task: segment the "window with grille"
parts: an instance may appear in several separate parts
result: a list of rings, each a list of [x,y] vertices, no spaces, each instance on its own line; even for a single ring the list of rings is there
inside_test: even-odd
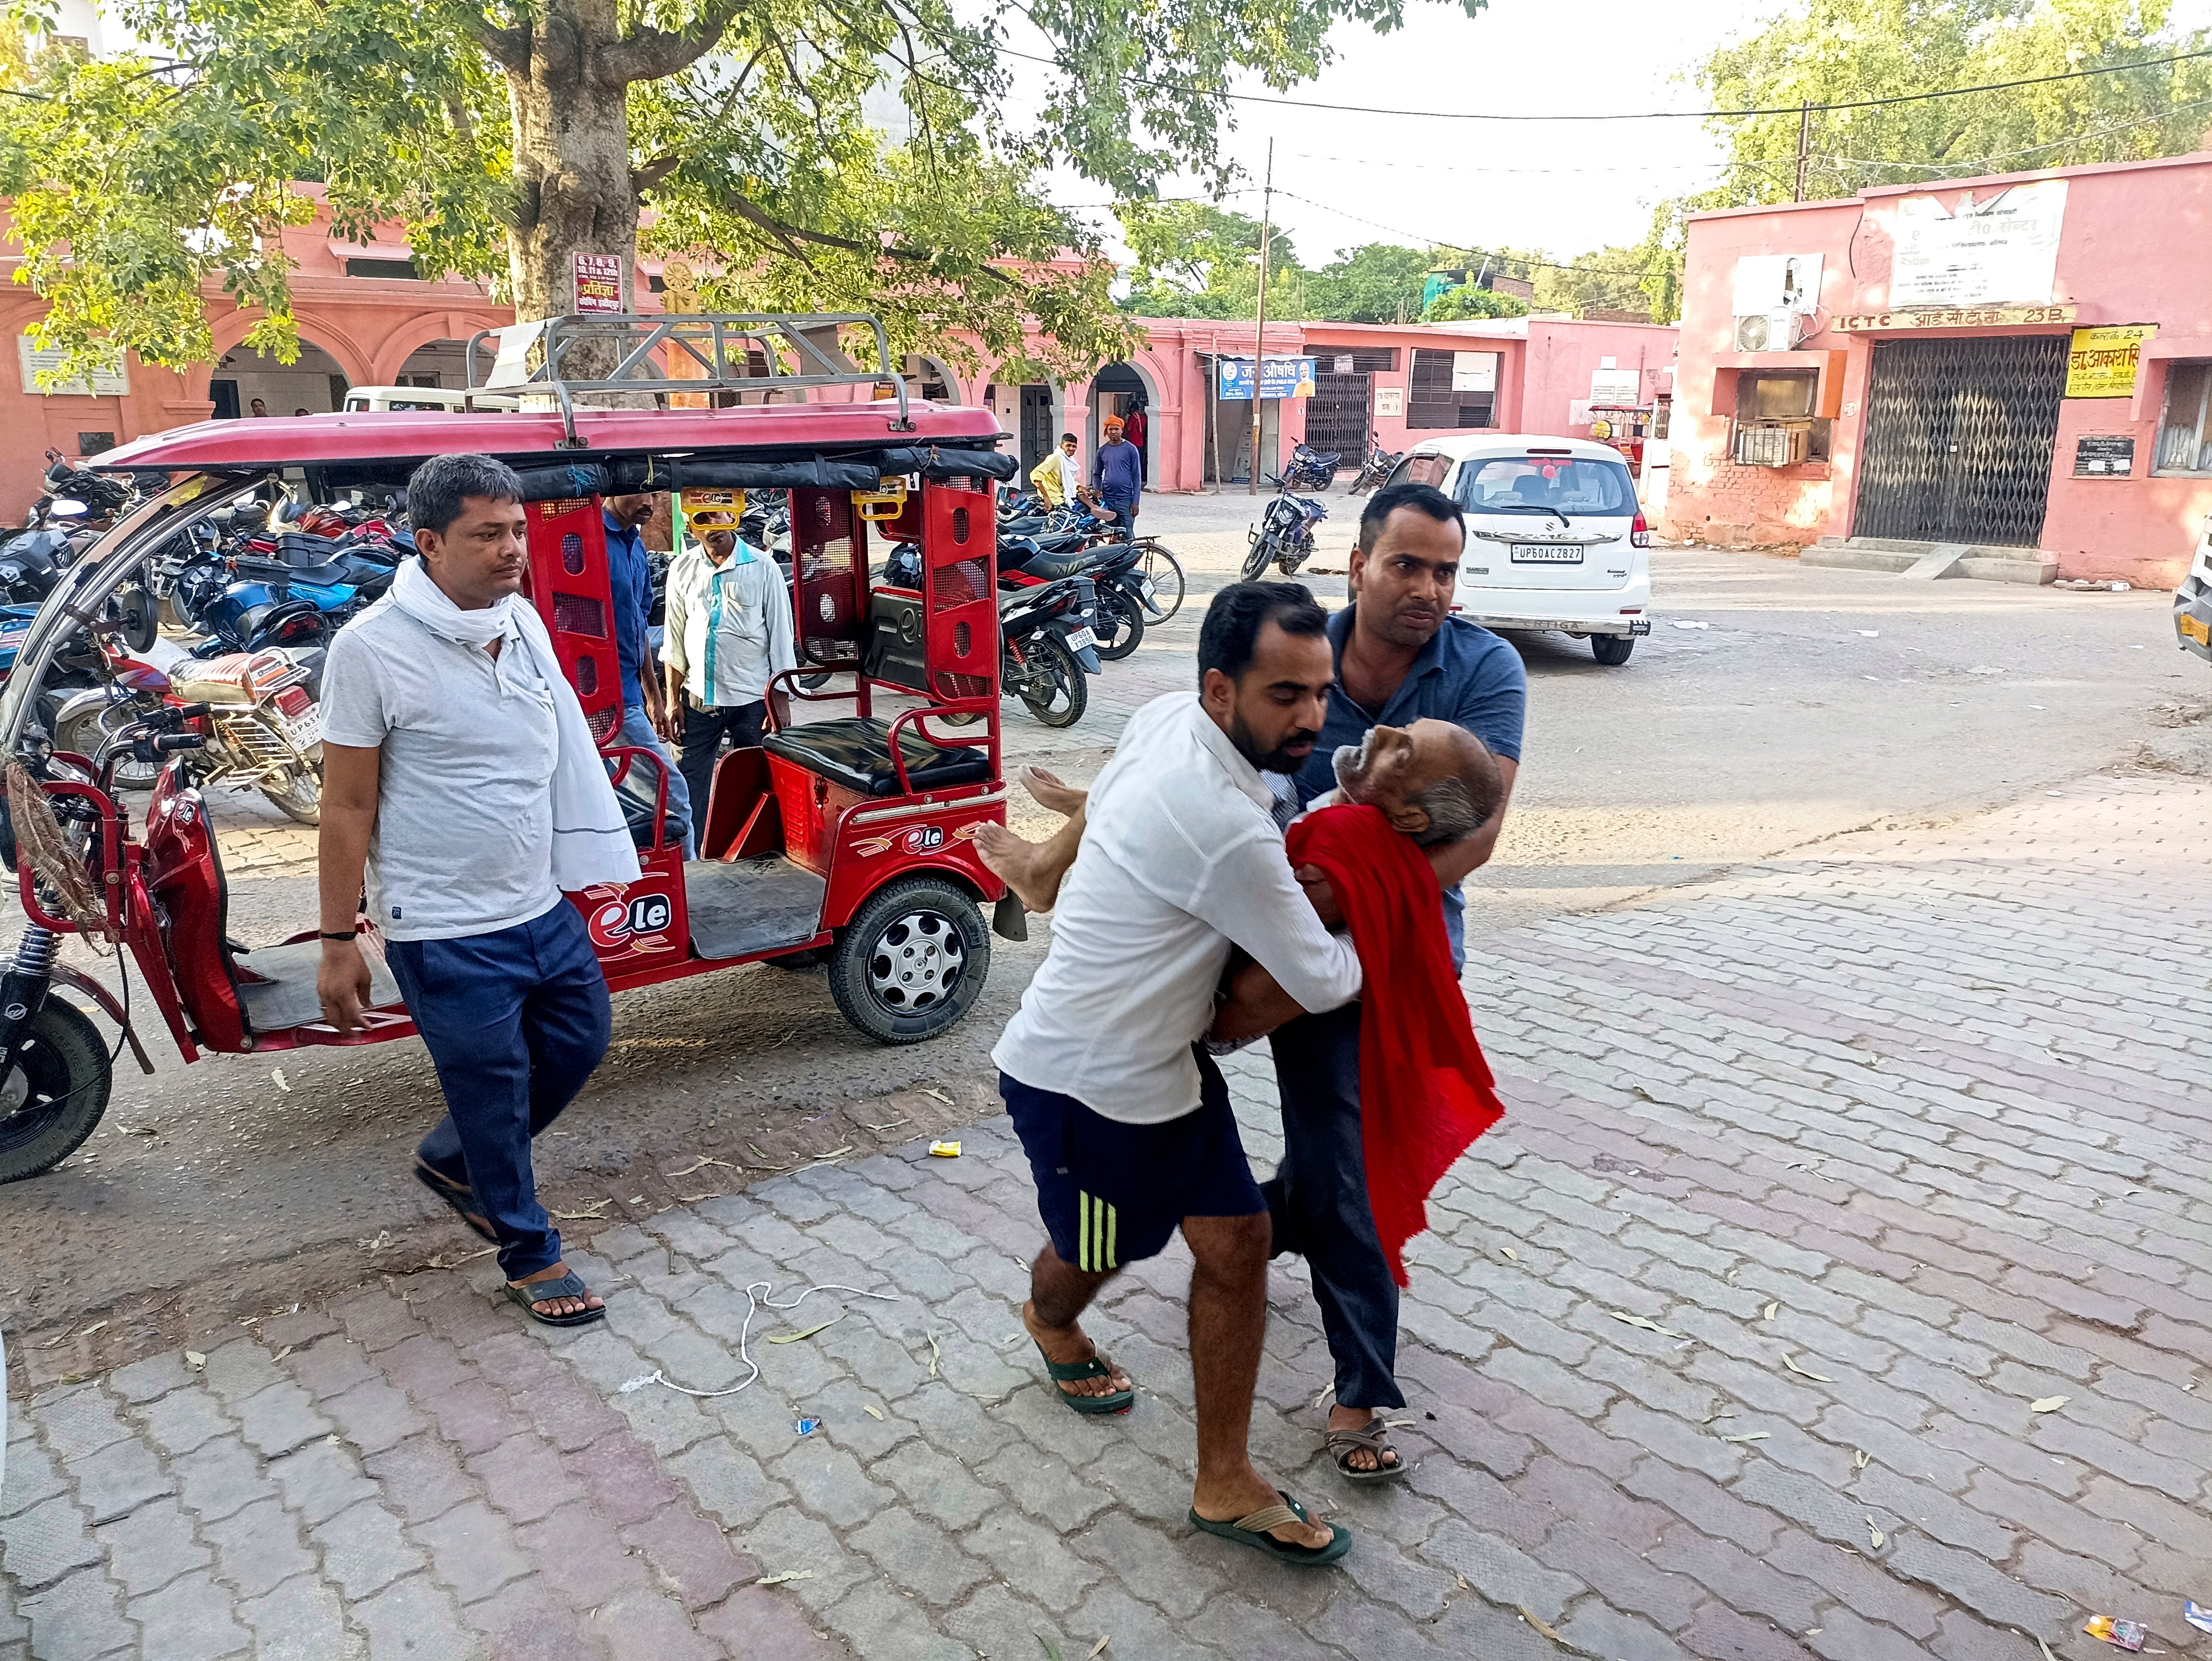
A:
[[[1398,368],[1398,350],[1395,348],[1341,349],[1320,346],[1310,348],[1318,359],[1317,367],[1324,373],[1355,374],[1395,373]]]
[[[1452,388],[1455,352],[1426,349],[1413,349],[1406,421],[1408,429],[1483,429],[1493,425],[1495,392],[1456,391]]]
[[[2176,361],[2169,368],[2165,405],[2158,435],[2154,472],[2159,474],[2212,474],[2212,361]]]

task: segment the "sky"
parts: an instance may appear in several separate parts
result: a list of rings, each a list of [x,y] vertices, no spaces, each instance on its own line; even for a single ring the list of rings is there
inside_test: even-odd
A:
[[[1258,216],[1269,139],[1274,140],[1275,216],[1309,267],[1369,241],[1545,249],[1559,256],[1641,240],[1657,200],[1702,188],[1717,177],[1720,147],[1697,120],[1591,123],[1451,121],[1288,108],[1239,103],[1225,151],[1249,173],[1250,191],[1223,204]],[[1526,114],[1696,109],[1702,104],[1688,73],[1722,39],[1757,26],[1741,0],[1587,0],[1571,8],[1558,0],[1496,0],[1474,20],[1454,8],[1413,0],[1404,29],[1382,36],[1355,24],[1340,24],[1331,35],[1335,63],[1284,96],[1358,106]],[[1105,201],[1101,187],[1069,174],[1053,182],[1055,199],[1075,204]],[[1022,66],[1018,108],[1033,109],[1041,82]],[[1234,89],[1266,94],[1269,89],[1250,79]],[[1162,195],[1198,194],[1189,180]],[[1095,216],[1110,231],[1111,214]]]
[[[1224,150],[1247,171],[1246,191],[1222,204],[1258,216],[1269,139],[1274,140],[1274,216],[1309,268],[1368,241],[1543,250],[1558,258],[1642,240],[1656,203],[1717,182],[1722,147],[1700,120],[1470,122],[1331,112],[1240,103]],[[1406,27],[1392,35],[1342,23],[1331,34],[1335,62],[1283,96],[1353,106],[1540,115],[1697,110],[1705,103],[1691,76],[1722,41],[1755,33],[1771,11],[1729,0],[1498,0],[1472,20],[1456,7],[1410,0]],[[1054,199],[1070,205],[1105,203],[1109,192],[1071,173],[1052,181]],[[1048,70],[1017,64],[1017,113],[1033,111]],[[2185,0],[2173,9],[2178,27],[2212,21],[2212,0]],[[1111,212],[1091,214],[1119,252]],[[1188,179],[1163,186],[1162,196],[1200,194]],[[1041,42],[1013,33],[1009,44],[1030,51]],[[1267,94],[1256,79],[1232,89]]]

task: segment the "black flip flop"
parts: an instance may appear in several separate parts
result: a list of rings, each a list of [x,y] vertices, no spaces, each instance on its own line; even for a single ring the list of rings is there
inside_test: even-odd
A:
[[[566,1315],[551,1315],[540,1312],[534,1305],[562,1298],[583,1299],[591,1289],[572,1271],[556,1279],[520,1285],[507,1283],[507,1296],[521,1305],[531,1318],[542,1323],[557,1327],[575,1327],[604,1319],[606,1312],[605,1305]]]
[[[1351,1549],[1352,1535],[1341,1524],[1329,1523],[1334,1536],[1327,1546],[1317,1548],[1305,1548],[1279,1540],[1267,1530],[1293,1521],[1304,1523],[1310,1520],[1304,1507],[1285,1491],[1278,1490],[1281,1502],[1231,1522],[1204,1518],[1193,1508],[1188,1514],[1191,1521],[1199,1530],[1251,1547],[1283,1563],[1316,1567],[1335,1563]]]
[[[1084,1395],[1059,1389],[1060,1382],[1078,1382],[1112,1375],[1112,1365],[1094,1349],[1093,1356],[1082,1363],[1055,1363],[1037,1347],[1053,1382],[1053,1390],[1073,1412],[1087,1416],[1125,1414],[1132,1409],[1135,1396],[1133,1388],[1101,1396]]]
[[[448,1206],[471,1232],[495,1246],[501,1243],[481,1213],[473,1212],[474,1198],[472,1189],[465,1184],[457,1184],[418,1159],[412,1171],[416,1180]]]

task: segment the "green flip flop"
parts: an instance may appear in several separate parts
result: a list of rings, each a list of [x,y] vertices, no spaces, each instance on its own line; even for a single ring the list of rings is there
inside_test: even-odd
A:
[[[1206,1519],[1192,1508],[1189,1520],[1200,1530],[1254,1548],[1280,1562],[1315,1567],[1334,1564],[1347,1555],[1352,1544],[1352,1535],[1341,1524],[1328,1524],[1334,1536],[1327,1545],[1317,1549],[1301,1547],[1276,1539],[1268,1530],[1291,1522],[1309,1522],[1307,1510],[1285,1491],[1278,1490],[1281,1501],[1231,1522]]]
[[[1054,1384],[1053,1393],[1074,1412],[1087,1416],[1124,1414],[1132,1409],[1135,1393],[1133,1388],[1103,1396],[1085,1396],[1058,1389],[1060,1382],[1076,1382],[1112,1375],[1111,1363],[1095,1351],[1091,1359],[1079,1363],[1058,1363],[1045,1356],[1040,1345],[1039,1353]]]

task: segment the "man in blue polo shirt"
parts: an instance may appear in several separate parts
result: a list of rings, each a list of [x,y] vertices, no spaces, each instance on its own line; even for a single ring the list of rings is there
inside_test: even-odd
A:
[[[1333,755],[1381,724],[1402,728],[1425,716],[1450,721],[1474,733],[1495,757],[1502,786],[1499,809],[1469,837],[1425,849],[1436,870],[1455,968],[1465,958],[1461,880],[1491,857],[1517,771],[1526,704],[1525,672],[1517,654],[1498,636],[1450,614],[1465,532],[1461,507],[1432,485],[1401,484],[1376,492],[1365,507],[1348,571],[1352,605],[1333,615],[1328,630],[1338,666],[1324,726],[1308,763],[1291,783],[1298,807],[1335,788]],[[1277,1176],[1262,1186],[1273,1216],[1274,1250],[1305,1256],[1336,1370],[1328,1448],[1340,1471],[1353,1481],[1385,1480],[1407,1469],[1381,1422],[1384,1410],[1405,1405],[1395,1378],[1399,1296],[1376,1235],[1367,1195],[1359,1106],[1359,1005],[1294,1019],[1272,1034],[1286,1147]],[[1326,920],[1336,921],[1335,902],[1316,868],[1297,873]]]
[[[659,734],[666,721],[660,674],[652,663],[648,630],[652,601],[650,563],[639,532],[653,514],[656,497],[648,493],[606,496],[602,502],[613,605],[615,635],[623,688],[623,721],[619,739],[622,745],[651,751],[660,758],[667,780],[667,812],[682,824],[686,859],[692,856],[693,828],[689,791],[684,776]]]

